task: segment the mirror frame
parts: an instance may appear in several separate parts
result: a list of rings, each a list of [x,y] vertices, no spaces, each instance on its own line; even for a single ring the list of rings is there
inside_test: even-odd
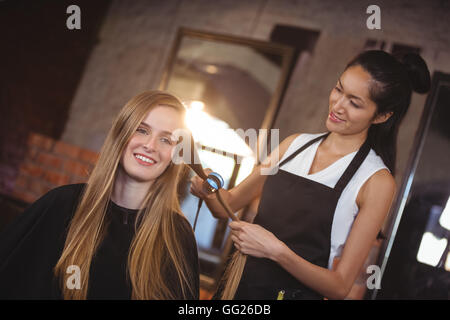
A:
[[[434,113],[440,86],[450,86],[450,74],[435,71],[432,77],[432,82],[430,88],[416,133],[408,162],[403,177],[402,182],[395,199],[392,204],[388,223],[386,239],[383,243],[377,259],[377,265],[381,267],[381,282],[382,284],[383,278],[400,225],[401,220],[406,206],[409,200],[418,164],[421,158],[424,145]],[[375,300],[380,289],[375,289],[366,293],[366,298]]]
[[[182,41],[186,37],[208,41],[227,43],[235,45],[244,45],[267,53],[281,56],[282,60],[281,72],[277,87],[271,98],[270,102],[266,109],[265,115],[260,129],[271,129],[274,123],[281,104],[283,94],[287,85],[289,76],[292,69],[294,50],[292,47],[272,42],[252,39],[223,34],[206,32],[188,28],[180,27],[178,31],[169,55],[169,58],[164,70],[158,90],[166,90],[169,82],[171,73]]]

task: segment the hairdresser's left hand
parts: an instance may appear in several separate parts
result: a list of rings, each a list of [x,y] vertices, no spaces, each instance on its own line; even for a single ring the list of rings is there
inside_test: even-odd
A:
[[[257,224],[253,224],[242,221],[238,222],[234,221],[229,224],[231,231],[231,238],[233,241],[236,248],[244,254],[250,255],[255,257],[264,258],[275,260],[276,255],[284,248],[285,244],[281,241],[271,232]]]

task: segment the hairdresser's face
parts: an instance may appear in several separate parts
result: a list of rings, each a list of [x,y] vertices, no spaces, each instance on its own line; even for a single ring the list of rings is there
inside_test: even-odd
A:
[[[361,66],[354,66],[347,69],[338,80],[336,85],[331,92],[329,99],[329,112],[326,124],[329,131],[347,135],[348,134],[357,134],[366,131],[374,121],[374,117],[376,110],[376,104],[369,98],[369,87],[372,81],[370,74],[365,71]]]
[[[121,167],[129,178],[139,182],[147,182],[151,183],[161,175],[170,164],[172,151],[176,144],[173,134],[175,130],[182,127],[182,116],[176,109],[166,106],[157,106],[151,110],[141,123],[129,142],[121,158]]]

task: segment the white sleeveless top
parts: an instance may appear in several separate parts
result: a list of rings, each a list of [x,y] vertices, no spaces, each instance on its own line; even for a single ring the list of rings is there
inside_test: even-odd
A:
[[[389,170],[381,159],[372,148],[369,153],[346,187],[343,191],[338,201],[333,220],[331,234],[331,247],[328,268],[332,268],[334,258],[340,256],[343,248],[359,209],[356,203],[356,199],[359,191],[363,184],[376,172],[383,169]],[[332,188],[333,188],[346,169],[357,152],[356,151],[341,158],[326,168],[313,174],[308,175],[318,147],[323,138],[310,146],[278,169],[318,182]],[[326,133],[318,134],[301,134],[291,143],[280,162],[309,141]]]

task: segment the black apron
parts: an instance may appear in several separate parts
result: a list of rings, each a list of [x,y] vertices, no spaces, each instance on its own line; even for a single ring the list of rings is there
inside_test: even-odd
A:
[[[327,268],[330,252],[332,223],[336,206],[342,192],[370,151],[370,146],[366,140],[338,181],[335,187],[331,188],[323,184],[314,181],[279,169],[277,174],[267,177],[263,190],[261,200],[254,223],[260,225],[271,232],[299,256],[316,265]],[[277,299],[278,294],[282,289],[284,293],[284,299],[323,299],[320,294],[305,286],[278,264],[270,259],[248,256],[241,280],[234,299]],[[327,136],[329,132],[312,140],[304,145],[280,163],[279,168],[317,141]]]

